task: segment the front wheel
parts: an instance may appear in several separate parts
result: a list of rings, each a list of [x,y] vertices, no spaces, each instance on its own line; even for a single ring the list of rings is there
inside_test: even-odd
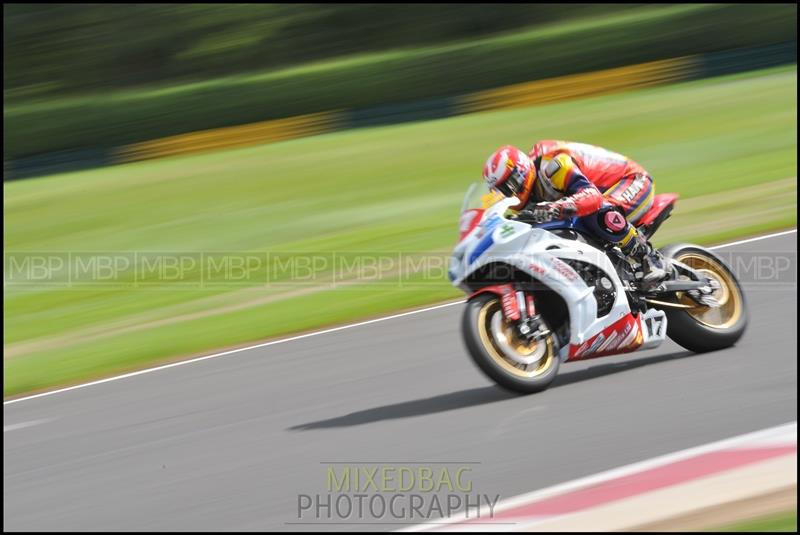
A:
[[[467,303],[462,320],[462,335],[471,358],[483,372],[501,386],[507,389],[527,394],[541,391],[547,388],[555,378],[560,364],[555,345],[553,332],[542,340],[526,341],[517,335],[512,323],[504,317],[499,296],[487,293],[478,295]]]
[[[748,317],[744,295],[735,276],[720,258],[710,251],[699,246],[683,245],[675,245],[662,250],[663,254],[687,265],[700,274],[717,282],[719,287],[712,295],[720,305],[712,307],[700,305],[683,292],[676,292],[676,301],[691,308],[678,309],[666,308],[668,336],[681,346],[695,352],[704,352],[722,349],[733,345],[742,337],[747,325]]]

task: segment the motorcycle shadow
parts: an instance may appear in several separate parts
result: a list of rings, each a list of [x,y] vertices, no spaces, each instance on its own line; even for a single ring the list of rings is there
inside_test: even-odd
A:
[[[508,391],[496,385],[463,390],[421,399],[386,405],[358,411],[341,416],[288,427],[287,431],[303,431],[354,426],[395,419],[426,415],[524,397],[520,394]],[[549,390],[666,361],[687,358],[696,354],[685,350],[666,354],[599,365],[575,371],[560,371]]]
[[[682,350],[662,355],[657,355],[650,357],[627,360],[617,362],[602,364],[579,370],[573,371],[559,372],[549,389],[552,389],[583,381],[617,373],[632,370],[641,367],[655,364],[666,361],[678,360],[696,355],[696,353],[686,350]]]

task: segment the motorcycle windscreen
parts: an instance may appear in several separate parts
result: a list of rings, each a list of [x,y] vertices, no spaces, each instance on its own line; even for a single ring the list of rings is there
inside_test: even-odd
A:
[[[490,190],[484,182],[476,182],[471,184],[466,193],[462,205],[461,216],[459,220],[459,241],[463,240],[481,221],[486,210],[506,197],[496,191]]]

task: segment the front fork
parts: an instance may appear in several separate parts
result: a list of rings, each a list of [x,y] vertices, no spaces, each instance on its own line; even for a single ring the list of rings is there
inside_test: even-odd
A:
[[[528,341],[535,340],[541,340],[547,337],[551,332],[545,325],[542,320],[541,316],[536,310],[534,300],[531,294],[518,289],[515,293],[515,295],[520,311],[520,318],[515,327],[520,336]]]
[[[479,294],[488,292],[496,294],[500,297],[504,317],[513,327],[521,338],[529,341],[543,339],[551,333],[544,323],[541,315],[537,312],[533,296],[529,293],[511,283],[485,287],[472,294],[471,298]]]

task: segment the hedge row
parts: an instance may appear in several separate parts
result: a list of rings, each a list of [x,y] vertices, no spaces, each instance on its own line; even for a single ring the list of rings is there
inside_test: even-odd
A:
[[[8,107],[4,113],[4,159],[61,151],[106,148],[192,131],[343,108],[361,108],[464,93],[515,83],[705,52],[777,43],[796,40],[796,5],[679,5],[647,8],[597,20],[565,23],[556,27],[467,43],[370,55],[260,75],[235,77],[165,89],[110,94]]]

